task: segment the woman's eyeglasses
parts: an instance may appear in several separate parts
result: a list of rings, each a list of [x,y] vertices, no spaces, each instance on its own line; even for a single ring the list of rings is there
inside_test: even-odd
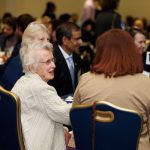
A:
[[[49,65],[56,62],[56,59],[54,58],[50,59],[46,60],[48,61],[40,61],[40,63],[46,63],[44,64]]]

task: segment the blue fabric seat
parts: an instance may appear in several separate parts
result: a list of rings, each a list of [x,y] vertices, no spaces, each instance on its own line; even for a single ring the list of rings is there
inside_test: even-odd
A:
[[[75,140],[76,150],[136,150],[138,147],[138,142],[141,130],[142,124],[142,116],[137,112],[133,110],[129,110],[127,109],[121,108],[110,103],[108,102],[102,101],[92,105],[74,105],[70,112],[70,118]]]
[[[0,150],[24,150],[23,138],[22,133],[21,126],[20,109],[20,103],[19,99],[16,95],[11,92],[6,90],[0,86]]]

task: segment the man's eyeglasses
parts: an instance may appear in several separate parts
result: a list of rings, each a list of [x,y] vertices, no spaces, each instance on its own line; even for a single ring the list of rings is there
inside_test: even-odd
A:
[[[56,59],[54,58],[50,59],[46,60],[48,61],[40,61],[40,63],[46,63],[44,64],[49,65],[56,62]]]

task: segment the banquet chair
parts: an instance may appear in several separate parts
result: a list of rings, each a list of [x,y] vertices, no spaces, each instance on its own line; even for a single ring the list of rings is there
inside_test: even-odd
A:
[[[96,102],[91,105],[73,105],[73,107],[70,112],[70,117],[72,128],[74,135],[76,150],[137,150],[138,148],[139,137],[141,132],[142,122],[142,118],[141,114],[133,110],[125,109],[114,105],[108,102],[104,101],[99,101],[101,102]]]
[[[18,96],[13,93],[9,91],[8,91],[1,86],[0,87],[0,150],[23,150],[25,149],[24,146],[22,132],[21,126],[20,109],[20,101]]]

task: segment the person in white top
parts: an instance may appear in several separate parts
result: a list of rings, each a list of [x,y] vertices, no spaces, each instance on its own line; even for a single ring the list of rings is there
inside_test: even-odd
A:
[[[80,24],[84,24],[82,23],[88,19],[90,19],[94,21],[95,19],[95,10],[96,8],[95,7],[94,0],[85,0],[84,5],[83,3],[83,8],[80,20]]]
[[[69,116],[69,112],[72,104],[68,104],[61,99],[57,94],[55,88],[47,84],[47,81],[54,78],[55,60],[52,53],[52,45],[48,42],[36,41],[29,44],[25,44],[21,46],[20,53],[21,59],[25,75],[20,78],[13,87],[12,92],[16,93],[20,97],[21,103],[21,117],[24,140],[26,150],[66,150],[66,146],[65,142],[63,124],[69,125],[70,123]]]

